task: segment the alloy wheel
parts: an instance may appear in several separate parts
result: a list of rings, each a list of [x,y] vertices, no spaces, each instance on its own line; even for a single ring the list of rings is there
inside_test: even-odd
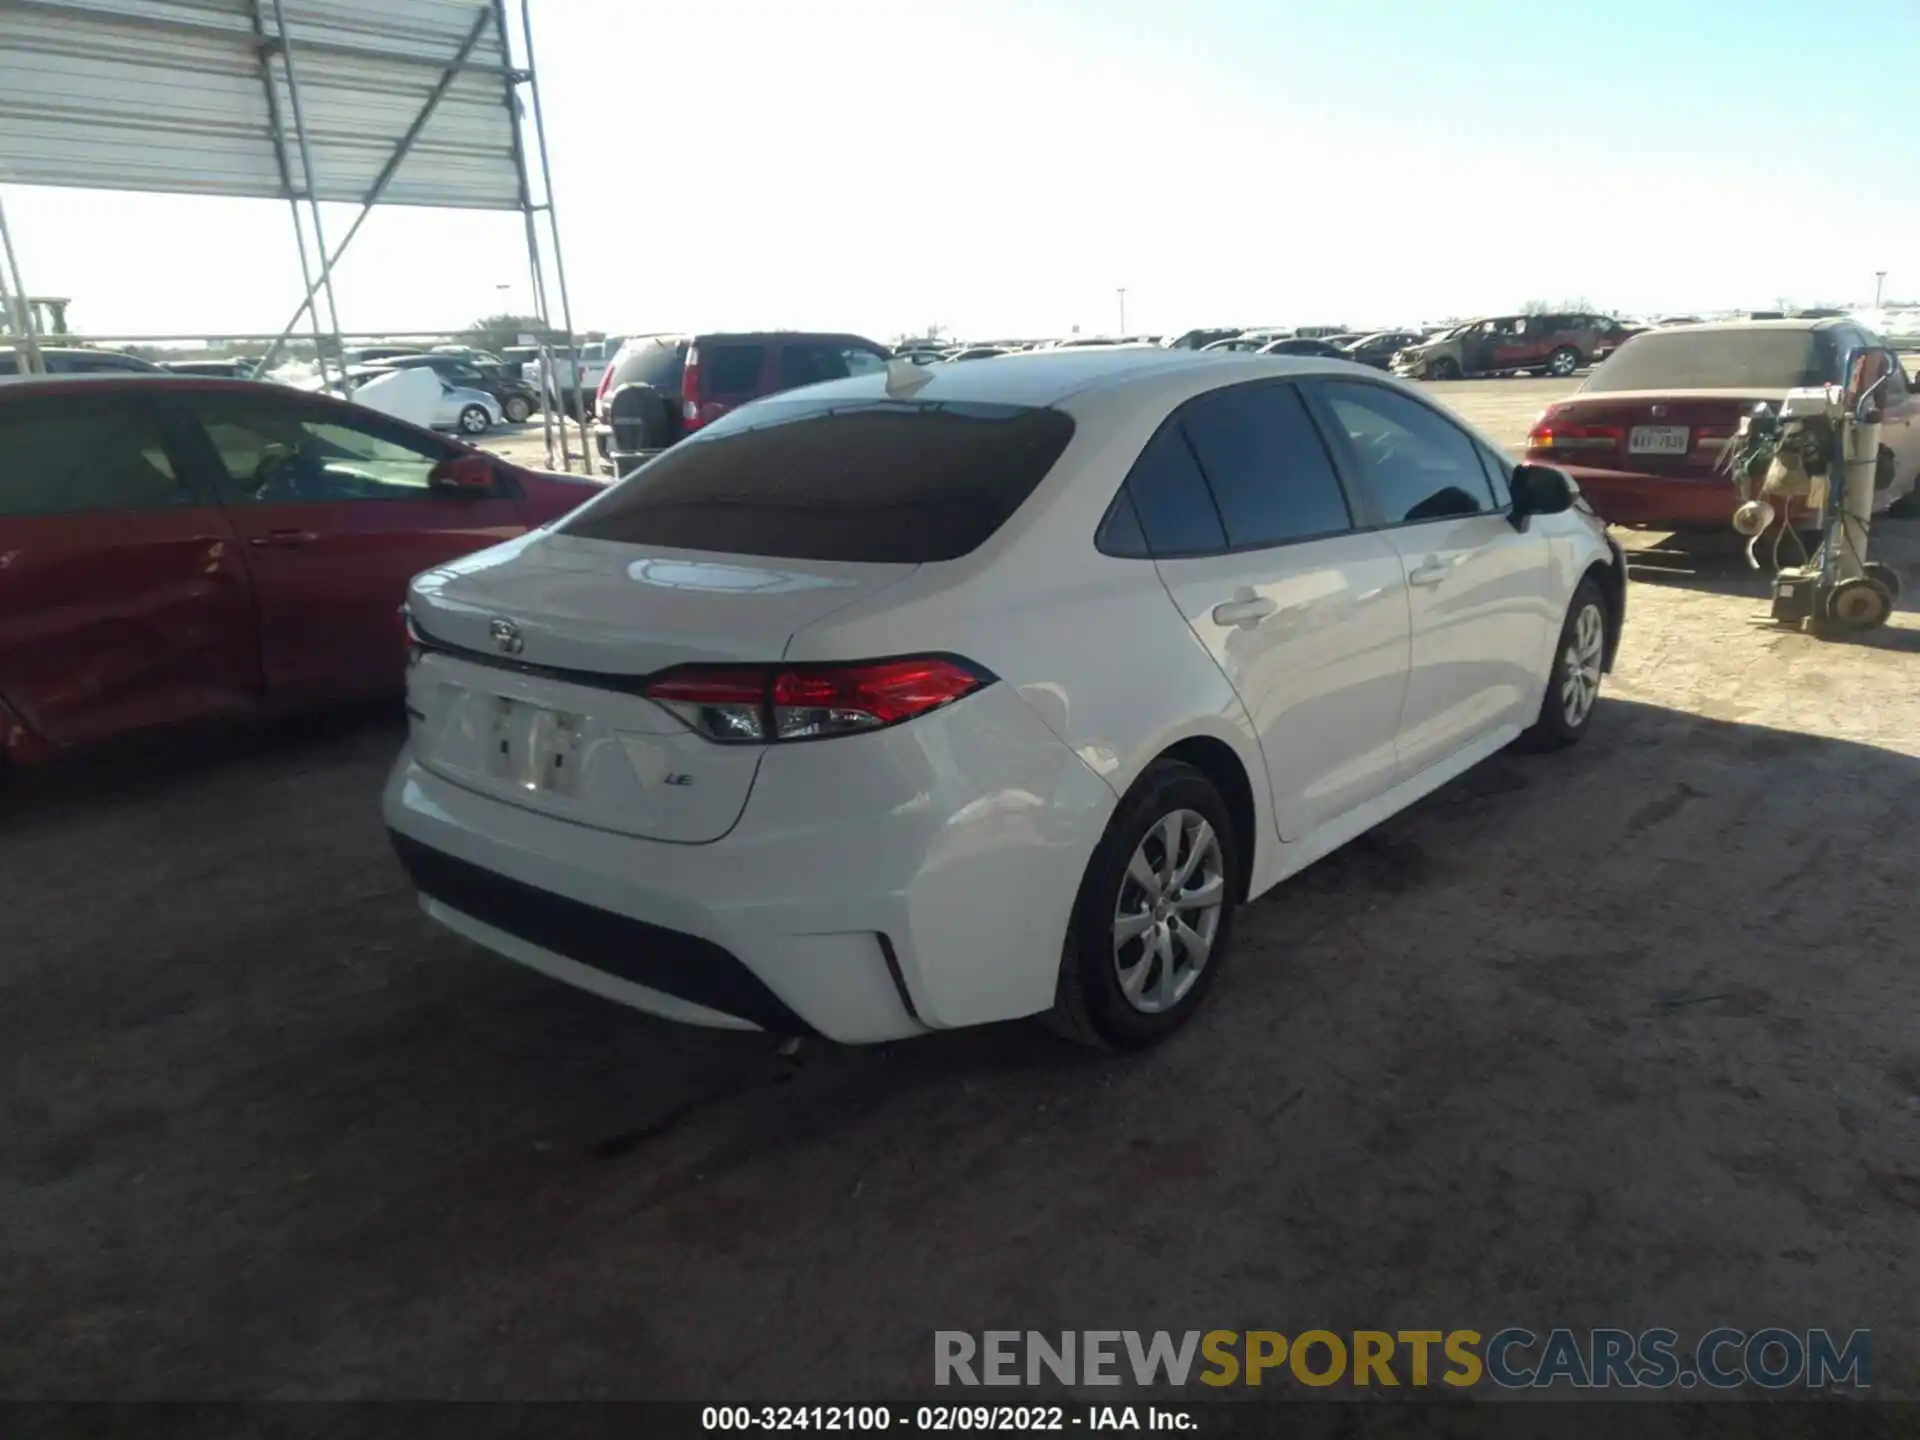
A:
[[[1122,995],[1135,1010],[1153,1015],[1171,1009],[1187,995],[1211,959],[1226,891],[1224,856],[1218,835],[1204,816],[1184,808],[1170,813],[1148,829],[1136,848],[1122,881],[1113,919],[1113,962]]]
[[[1560,695],[1567,725],[1576,729],[1584,723],[1591,710],[1599,691],[1604,657],[1605,620],[1597,604],[1587,603],[1578,614],[1562,658]]]

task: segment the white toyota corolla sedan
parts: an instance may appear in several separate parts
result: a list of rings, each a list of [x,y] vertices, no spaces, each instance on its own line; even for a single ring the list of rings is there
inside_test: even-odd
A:
[[[1513,741],[1561,747],[1586,731],[1624,619],[1625,562],[1562,471],[1514,463],[1411,386],[1346,362],[1140,349],[1067,349],[921,370],[910,365],[766,398],[707,426],[558,523],[416,578],[409,593],[411,734],[384,796],[393,840],[430,916],[482,946],[599,995],[677,1020],[863,1043],[1035,1014],[1096,1044],[1139,1047],[1185,1022],[1221,973],[1239,906]]]

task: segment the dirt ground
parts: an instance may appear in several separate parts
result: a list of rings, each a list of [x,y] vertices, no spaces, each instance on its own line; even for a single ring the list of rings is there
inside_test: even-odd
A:
[[[872,1398],[929,1384],[933,1329],[1587,1327],[1872,1327],[1879,1395],[1920,1395],[1920,1055],[1915,880],[1920,861],[1920,620],[1911,603],[1871,644],[1826,643],[1759,625],[1765,590],[1728,545],[1676,549],[1640,536],[1620,664],[1587,742],[1562,757],[1503,755],[1258,901],[1207,1013],[1159,1051],[1122,1061],[1079,1053],[1021,1024],[860,1051],[812,1046],[787,1060],[762,1038],[671,1028],[494,960],[424,922],[384,841],[375,799],[402,730],[384,713],[31,778],[0,803],[0,1395],[37,1396]],[[1511,443],[1555,384],[1515,380],[1434,387],[1449,404]],[[1920,527],[1885,524],[1875,542],[1920,578]]]

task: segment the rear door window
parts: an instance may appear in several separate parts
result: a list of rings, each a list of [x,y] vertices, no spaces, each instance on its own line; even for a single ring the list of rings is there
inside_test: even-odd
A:
[[[1192,401],[1180,411],[1180,424],[1216,502],[1228,545],[1235,549],[1265,547],[1344,532],[1353,524],[1344,493],[1322,440],[1296,388],[1290,384],[1254,384],[1215,390]]]
[[[103,511],[148,510],[202,503],[181,478],[156,417],[145,400],[124,396],[63,396],[44,397],[0,407],[0,517],[45,516]]]
[[[699,346],[701,382],[707,396],[715,398],[749,396],[758,392],[766,348],[763,344],[720,343]]]
[[[665,394],[678,395],[681,389],[687,341],[639,341],[619,359],[614,385],[635,384],[649,385]]]
[[[1128,475],[1123,491],[1131,506],[1125,513],[1112,513],[1100,537],[1099,546],[1110,554],[1133,555],[1130,519],[1140,532],[1144,552],[1160,558],[1212,554],[1225,550],[1228,544],[1222,519],[1177,418],[1162,425],[1143,450]]]
[[[850,373],[841,347],[825,343],[789,341],[782,344],[779,352],[778,387],[783,390],[844,378]]]
[[[1825,384],[1836,377],[1838,357],[1830,340],[1821,331],[1757,328],[1651,330],[1630,338],[1595,370],[1581,393],[1705,388],[1752,389],[1770,392]]]
[[[683,441],[560,526],[562,533],[628,544],[778,558],[881,563],[927,563],[957,558],[980,546],[1007,521],[1054,465],[1073,435],[1073,420],[1060,410],[1010,405],[897,401],[813,401],[797,396],[761,402],[728,422]]]

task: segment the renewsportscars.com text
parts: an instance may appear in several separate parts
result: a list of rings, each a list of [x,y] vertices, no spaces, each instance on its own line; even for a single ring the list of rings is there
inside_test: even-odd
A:
[[[1487,1334],[1476,1330],[1236,1331],[935,1331],[934,1382],[937,1386],[1162,1386],[1257,1387],[1266,1383],[1371,1388],[1444,1386],[1460,1389],[1489,1385],[1509,1389],[1734,1389],[1750,1385],[1768,1389],[1863,1389],[1872,1385],[1872,1334],[1854,1329],[1838,1340],[1829,1330],[1715,1328],[1686,1344],[1673,1329],[1532,1330],[1510,1326]]]

